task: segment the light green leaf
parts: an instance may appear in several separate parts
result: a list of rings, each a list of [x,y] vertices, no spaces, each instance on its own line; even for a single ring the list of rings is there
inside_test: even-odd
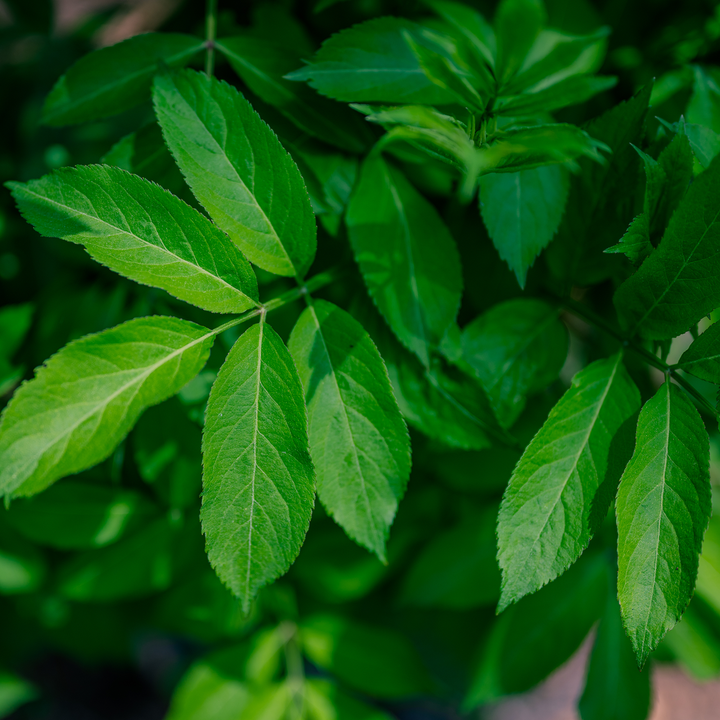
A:
[[[304,387],[308,413],[310,448],[317,475],[317,486],[319,498],[328,511],[353,539],[373,552],[384,562],[386,540],[410,474],[410,451],[408,434],[390,384],[385,366],[374,344],[363,327],[346,312],[328,302],[317,300],[303,312],[291,335],[289,348]]]
[[[405,19],[382,17],[345,29],[326,40],[309,65],[286,76],[289,80],[306,81],[320,93],[337,100],[349,102],[373,102],[406,103],[438,105],[457,102],[455,96],[435,85],[426,75],[417,57],[406,41],[404,33],[409,33],[416,41],[430,50],[446,56],[445,48],[433,40],[431,34],[424,32],[422,26]]]
[[[650,339],[670,339],[683,333],[720,305],[720,255],[716,252],[720,237],[720,159],[716,159],[707,170],[694,180],[674,215],[660,244],[635,273],[619,287],[614,296],[614,301],[622,326],[632,334],[639,332]]]
[[[360,701],[353,696],[340,690],[337,685],[326,680],[314,678],[306,680],[303,688],[304,696],[304,707],[308,720],[392,720],[392,716],[378,708]]]
[[[203,73],[188,70],[173,75],[161,74],[156,79],[153,95],[156,113],[166,141],[195,195],[213,219],[230,237],[252,262],[273,273],[302,278],[314,259],[316,247],[316,226],[307,191],[297,166],[274,134],[236,89]]]
[[[558,316],[558,311],[541,301],[532,299],[515,299],[495,306],[466,326],[462,335],[463,357],[476,374],[488,396],[503,427],[510,427],[523,410],[528,395],[544,388],[556,379],[565,361],[568,345],[567,331]]]
[[[401,596],[404,603],[418,606],[464,609],[496,603],[499,596],[500,574],[496,557],[496,544],[495,529],[497,514],[497,504],[472,515],[451,529],[431,538],[416,558],[405,577]]]
[[[608,359],[596,361],[575,376],[571,387],[552,410],[546,422],[528,446],[515,469],[503,498],[498,521],[498,556],[503,575],[499,611],[553,580],[575,562],[588,545],[606,515],[624,467],[632,452],[632,424],[640,407],[640,394],[622,363],[622,355],[618,354]]]
[[[489,234],[502,259],[506,261],[515,274],[520,285],[524,288],[528,271],[541,251],[548,245],[558,228],[564,211],[569,189],[568,175],[565,169],[555,165],[549,165],[513,173],[493,173],[480,177],[480,205],[481,213]]]
[[[204,48],[204,40],[187,35],[166,33],[148,33],[134,36],[115,45],[97,50],[81,58],[58,80],[45,102],[42,119],[47,125],[65,125],[108,117],[138,104],[148,98],[153,76],[161,63],[171,67],[180,67],[188,63],[190,59]]]
[[[94,259],[124,276],[144,284],[164,289],[176,297],[213,312],[238,313],[257,305],[257,284],[253,271],[242,254],[219,229],[198,212],[155,184],[117,168],[96,165],[59,169],[52,174],[26,184],[8,183],[21,212],[39,233],[46,237],[58,237],[84,246]]]
[[[141,524],[145,523],[156,514],[156,508],[142,495],[135,491],[95,484],[67,481],[49,489],[39,496],[14,502],[7,514],[7,521],[21,533],[35,542],[63,549],[81,549],[106,546],[118,540]]]
[[[291,356],[275,331],[263,322],[248,329],[233,346],[213,386],[208,403],[203,439],[204,487],[201,517],[210,561],[221,579],[242,601],[246,612],[259,588],[285,573],[298,554],[308,528],[314,503],[314,471],[308,448],[307,421],[302,387]]]
[[[429,365],[431,351],[440,343],[447,329],[457,316],[462,290],[460,259],[453,238],[436,210],[407,180],[402,173],[378,155],[371,155],[365,160],[348,208],[346,221],[355,256],[371,296],[399,339],[420,358],[424,365]]]
[[[652,253],[654,249],[650,240],[650,228],[648,217],[644,212],[635,217],[618,244],[610,247],[603,251],[606,253],[624,253],[633,264],[633,265],[638,266]]]
[[[313,663],[353,688],[376,698],[400,698],[425,694],[428,690],[429,680],[427,674],[410,642],[400,633],[389,628],[358,623],[337,615],[323,614],[311,616],[300,624],[300,639],[304,652]]]
[[[608,594],[605,610],[599,624],[588,666],[583,693],[579,700],[578,707],[582,720],[646,720],[650,707],[650,674],[648,670],[638,672],[631,646],[623,630],[619,606],[614,592]],[[614,591],[615,585],[613,577],[611,584]]]
[[[495,103],[494,108],[498,115],[503,115],[515,117],[532,117],[545,112],[552,112],[558,109],[585,102],[599,93],[610,89],[617,84],[617,77],[574,75],[547,87],[531,92],[510,96],[502,97]]]
[[[58,479],[93,466],[108,457],[129,431],[145,408],[158,403],[176,393],[203,368],[216,334],[192,323],[169,317],[149,317],[136,319],[106,331],[74,341],[61,350],[37,370],[35,379],[23,384],[4,411],[0,423],[0,491],[5,495],[28,496],[41,491]]]
[[[362,153],[373,140],[372,134],[348,108],[319,95],[305,85],[285,79],[285,75],[298,67],[300,60],[294,49],[277,43],[254,37],[243,36],[218,40],[217,50],[226,56],[232,67],[250,90],[263,100],[274,107],[305,133],[350,152]]]
[[[720,324],[714,323],[699,336],[682,355],[677,366],[703,380],[720,385]]]
[[[16,709],[29,702],[35,699],[38,695],[37,691],[33,685],[20,677],[3,672],[0,672],[0,718],[9,717]]]
[[[502,0],[497,9],[494,20],[495,31],[497,39],[497,58],[495,66],[495,75],[500,86],[518,72],[545,22],[546,16],[542,0]]]
[[[617,498],[618,546],[619,567],[618,592],[625,628],[632,642],[638,662],[641,667],[664,635],[680,618],[690,600],[695,583],[703,535],[708,525],[711,509],[709,474],[709,440],[700,415],[683,391],[668,380],[645,405],[638,420],[636,449],[622,477]]]

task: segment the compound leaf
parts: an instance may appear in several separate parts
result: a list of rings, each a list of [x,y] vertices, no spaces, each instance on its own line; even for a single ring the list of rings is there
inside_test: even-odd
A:
[[[690,601],[698,570],[698,559],[711,511],[709,472],[709,442],[707,432],[698,412],[682,390],[668,380],[645,405],[639,416],[635,451],[622,476],[617,498],[618,552],[619,563],[618,592],[625,628],[631,640],[640,667],[663,637],[678,621]]]
[[[192,57],[203,49],[205,41],[189,35],[165,33],[149,33],[134,36],[115,45],[97,50],[81,58],[59,79],[48,96],[43,109],[42,119],[45,124],[58,126],[94,120],[110,116],[134,106],[146,99],[159,63],[163,63],[169,67],[180,67],[187,64]]]
[[[251,261],[266,270],[281,275],[303,277],[314,258],[316,246],[316,225],[308,194],[297,166],[272,131],[236,89],[226,83],[196,71],[186,70],[175,74],[163,73],[156,78],[153,95],[157,117],[168,145],[196,197],[213,219],[230,237]]]
[[[640,407],[640,395],[622,363],[622,354],[594,362],[576,375],[570,388],[553,409],[544,425],[528,446],[515,469],[503,498],[498,521],[498,556],[503,575],[500,610],[553,580],[577,560],[604,519],[626,462],[631,455],[632,441],[631,425]]]
[[[318,300],[304,311],[292,332],[289,347],[304,386],[308,412],[310,448],[317,475],[318,496],[330,513],[352,538],[385,560],[385,546],[388,533],[407,483],[410,470],[410,451],[408,434],[393,393],[384,363],[370,337],[360,324],[346,312],[328,302]]]
[[[567,331],[559,319],[557,310],[538,300],[530,299],[515,299],[495,306],[466,326],[462,335],[463,357],[478,377],[489,397],[501,424],[505,427],[512,425],[522,411],[528,395],[545,387],[557,377],[566,357],[568,345]]]
[[[720,158],[716,158],[707,170],[695,179],[673,216],[660,244],[635,273],[619,287],[613,299],[623,327],[631,333],[639,332],[650,339],[670,339],[683,333],[720,305],[720,254],[716,251],[720,240]]]
[[[201,370],[208,357],[216,333],[193,323],[175,318],[156,316],[136,319],[102,332],[71,342],[37,370],[35,379],[23,384],[4,411],[0,423],[0,492],[6,495],[25,496],[39,492],[60,478],[88,468],[107,458],[129,431],[145,408],[160,402],[175,394]]]
[[[371,296],[399,339],[420,358],[424,365],[428,366],[431,349],[439,344],[458,311],[462,289],[462,279],[459,255],[453,239],[437,211],[409,182],[402,173],[378,155],[371,155],[365,160],[348,208],[346,221],[355,256]]]
[[[59,169],[52,174],[26,184],[8,183],[21,212],[40,234],[46,237],[58,237],[84,246],[94,259],[124,276],[144,284],[164,289],[176,297],[213,312],[240,313],[257,304],[257,283],[250,264],[227,236],[197,211],[157,185],[118,168],[97,165]]]
[[[549,165],[513,173],[493,173],[480,177],[480,204],[482,216],[491,238],[500,255],[514,272],[521,287],[524,287],[528,271],[537,256],[550,242],[560,223],[568,196],[569,185],[566,170],[556,165]]]
[[[259,588],[286,572],[298,553],[307,531],[314,503],[314,473],[308,447],[307,422],[302,387],[291,356],[277,334],[264,321],[248,329],[233,346],[213,386],[208,403],[203,437],[204,489],[201,516],[210,561],[221,579],[242,601],[246,611]]]

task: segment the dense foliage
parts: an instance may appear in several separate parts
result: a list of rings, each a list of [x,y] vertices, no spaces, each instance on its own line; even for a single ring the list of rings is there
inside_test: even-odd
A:
[[[583,720],[642,720],[649,715],[651,662],[677,660],[700,678],[720,673],[720,520],[712,516],[720,371],[720,109],[720,71],[712,65],[720,24],[702,5],[666,6],[651,20],[639,2],[633,22],[582,1],[501,0],[497,5],[450,0],[251,3],[239,16],[209,0],[205,20],[183,9],[166,32],[142,34],[83,55],[67,67],[35,112],[55,143],[30,163],[6,157],[0,256],[6,303],[0,311],[0,391],[7,402],[0,421],[0,599],[2,631],[0,717],[36,697],[25,670],[51,649],[85,661],[127,660],[138,637],[150,633],[176,643],[178,660],[158,684],[172,697],[168,720],[278,719],[349,720],[413,717],[413,707],[468,712],[534,686],[567,660],[596,628],[579,711]],[[19,2],[10,4],[16,15],[10,34],[32,31]],[[87,164],[74,164],[61,140],[74,147]],[[19,710],[37,718],[42,699]]]

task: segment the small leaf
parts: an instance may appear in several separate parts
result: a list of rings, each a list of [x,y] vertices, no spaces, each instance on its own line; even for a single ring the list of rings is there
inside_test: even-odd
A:
[[[3,412],[0,424],[0,492],[7,496],[28,496],[41,491],[58,479],[88,468],[107,458],[129,431],[145,408],[158,403],[175,394],[202,369],[208,357],[215,333],[192,323],[174,318],[160,316],[136,319],[106,331],[74,341],[61,350],[37,370],[35,379],[23,384]]]
[[[687,190],[693,178],[693,153],[687,135],[683,133],[676,135],[670,143],[660,154],[658,158],[658,164],[664,171],[667,178],[662,196],[658,204],[652,226],[654,232],[663,232]]]
[[[538,300],[530,299],[515,299],[496,305],[464,328],[462,336],[463,356],[484,387],[503,426],[510,427],[523,410],[528,395],[544,388],[556,379],[565,361],[568,345],[567,331],[559,319],[557,310]]]
[[[384,562],[387,536],[406,486],[410,470],[410,450],[408,434],[390,384],[385,366],[374,344],[361,325],[342,309],[319,299],[303,312],[291,335],[289,348],[304,387],[307,406],[311,455],[316,469],[319,498],[328,511],[353,539],[373,552]]]
[[[291,356],[278,336],[264,321],[248,329],[233,346],[213,386],[208,403],[203,437],[204,487],[201,517],[210,561],[221,579],[242,601],[246,612],[259,588],[285,573],[299,552],[309,524],[314,502],[314,473],[308,447],[307,422],[302,387]]]
[[[198,212],[155,184],[117,168],[96,165],[59,169],[52,174],[26,184],[8,183],[21,212],[39,233],[46,237],[58,237],[84,246],[94,259],[124,276],[144,284],[164,289],[176,297],[213,312],[239,313],[257,305],[257,283],[252,269],[242,254],[219,229]]]
[[[316,226],[307,191],[296,165],[269,128],[236,89],[203,73],[188,70],[172,75],[163,73],[157,77],[153,94],[156,111],[165,139],[196,197],[220,228],[224,230],[252,262],[273,273],[302,278],[314,259],[316,247]]]
[[[632,424],[640,406],[640,395],[622,363],[622,355],[618,354],[611,358],[594,362],[575,376],[571,387],[552,410],[545,424],[527,447],[513,473],[503,499],[498,520],[498,556],[503,575],[499,611],[553,580],[578,559],[603,521],[632,448]]]
[[[638,267],[652,253],[654,249],[650,240],[650,229],[648,217],[645,213],[640,213],[632,222],[618,244],[608,248],[603,252],[610,253],[624,253],[633,264]]]
[[[700,415],[686,395],[673,383],[666,381],[642,410],[638,422],[636,449],[622,477],[617,497],[618,553],[619,560],[618,593],[625,628],[631,640],[640,668],[665,634],[677,623],[690,600],[698,571],[698,559],[711,511],[709,472],[709,440]]]
[[[699,378],[715,384],[720,385],[720,324],[714,323],[699,336],[682,355],[677,366]]]
[[[489,234],[502,259],[506,261],[515,274],[520,287],[524,288],[528,271],[539,254],[552,239],[561,221],[568,195],[569,186],[567,172],[561,167],[549,165],[513,173],[494,173],[480,177],[480,205],[481,213]]]
[[[399,339],[427,365],[433,348],[437,347],[457,314],[462,290],[462,280],[459,256],[453,239],[435,208],[410,184],[402,173],[378,155],[371,155],[365,160],[347,212],[346,221],[355,256],[371,296]]]
[[[661,199],[665,185],[667,181],[667,175],[661,165],[654,159],[642,151],[638,147],[633,146],[643,162],[646,180],[645,188],[643,213],[649,218],[654,218],[658,204]]]
[[[42,119],[47,125],[66,125],[108,117],[138,104],[148,98],[153,76],[161,62],[170,67],[181,67],[204,48],[204,40],[187,35],[166,33],[149,33],[134,36],[115,45],[97,50],[81,58],[58,80],[45,102]]]
[[[502,0],[497,8],[494,20],[495,31],[497,39],[497,58],[495,66],[495,76],[501,85],[518,72],[531,48],[546,19],[545,11],[541,0]]]
[[[704,316],[720,305],[720,256],[717,252],[717,246],[720,241],[720,159],[716,159],[706,171],[696,178],[674,214],[660,245],[640,267],[637,272],[622,284],[615,293],[614,301],[622,326],[630,333],[640,332],[643,336],[653,339],[669,339],[684,333]]]
[[[337,33],[326,40],[309,65],[288,75],[288,79],[307,82],[320,93],[337,100],[349,102],[383,102],[439,105],[457,102],[455,96],[435,85],[425,74],[416,55],[407,43],[405,34],[409,33],[416,42],[435,52],[446,55],[443,47],[434,42],[421,26],[408,20],[388,17],[370,20]]]

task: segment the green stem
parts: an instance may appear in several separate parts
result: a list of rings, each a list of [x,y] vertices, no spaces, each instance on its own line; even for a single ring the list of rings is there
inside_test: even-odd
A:
[[[206,23],[206,53],[205,72],[209,77],[213,75],[214,67],[214,59],[217,19],[217,10],[218,0],[207,0]]]
[[[623,346],[641,357],[650,365],[660,370],[673,379],[691,395],[698,403],[704,409],[714,417],[718,417],[717,410],[681,375],[677,372],[678,368],[665,362],[634,340],[626,338],[623,334],[614,328],[602,318],[585,306],[571,299],[564,299],[557,301],[568,310],[619,341]]]

